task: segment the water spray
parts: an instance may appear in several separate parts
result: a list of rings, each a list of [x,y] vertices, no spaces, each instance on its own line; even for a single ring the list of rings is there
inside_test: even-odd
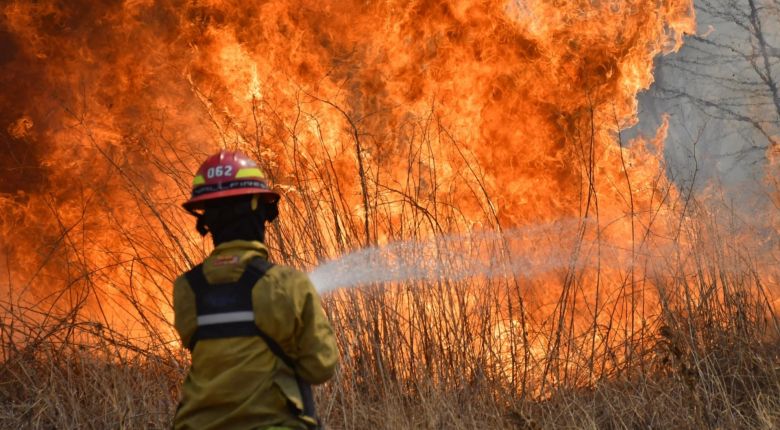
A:
[[[428,281],[447,280],[456,281],[474,277],[484,277],[491,278],[509,276],[532,277],[569,266],[572,262],[572,251],[580,232],[592,223],[586,220],[568,220],[503,231],[487,231],[458,235],[439,236],[423,239],[394,242],[380,246],[372,246],[354,251],[339,258],[319,265],[310,272],[310,279],[321,294],[335,289],[390,282]]]

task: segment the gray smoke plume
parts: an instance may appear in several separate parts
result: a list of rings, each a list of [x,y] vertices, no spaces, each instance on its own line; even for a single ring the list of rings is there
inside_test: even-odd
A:
[[[700,190],[710,185],[723,190],[726,198],[751,209],[762,200],[765,162],[767,148],[778,143],[780,136],[780,95],[777,90],[780,79],[780,3],[760,0],[704,0],[696,2],[697,34],[687,36],[680,52],[656,58],[655,82],[650,89],[639,96],[639,125],[624,135],[627,141],[637,135],[653,136],[663,117],[669,115],[669,128],[665,146],[667,173],[683,191]]]

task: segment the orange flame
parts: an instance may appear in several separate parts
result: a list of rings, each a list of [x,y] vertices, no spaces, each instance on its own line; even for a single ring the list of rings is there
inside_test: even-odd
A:
[[[80,1],[9,2],[0,8],[0,88],[0,124],[9,154],[0,161],[3,216],[0,221],[10,288],[31,285],[38,298],[52,294],[65,307],[87,301],[107,317],[130,303],[168,319],[170,280],[207,250],[178,206],[187,194],[191,175],[200,160],[219,146],[244,149],[257,158],[284,194],[283,219],[273,230],[272,244],[281,259],[302,267],[362,245],[443,233],[506,228],[569,218],[598,218],[605,239],[626,245],[639,224],[663,227],[656,217],[673,188],[666,182],[661,157],[666,124],[652,142],[619,142],[619,131],[636,124],[637,93],[652,84],[653,57],[680,48],[683,34],[695,29],[691,0],[645,1],[495,1],[331,2],[131,1],[96,4]],[[498,332],[515,321],[495,325]]]

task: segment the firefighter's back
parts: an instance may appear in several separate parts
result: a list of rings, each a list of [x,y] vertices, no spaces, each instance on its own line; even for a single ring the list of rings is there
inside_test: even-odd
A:
[[[282,363],[260,336],[243,336],[201,339],[192,344],[198,325],[195,291],[186,277],[182,276],[175,282],[174,295],[175,324],[183,343],[192,347],[192,366],[182,387],[182,400],[176,414],[174,428],[179,429],[253,429],[279,427],[306,429],[306,424],[294,412],[301,407],[301,397],[293,370]],[[336,366],[337,352],[332,330],[322,311],[318,297],[306,274],[285,266],[272,266],[254,285],[251,294],[255,325],[275,340],[296,363],[296,372],[310,383],[319,383],[331,378]],[[220,244],[202,265],[202,272],[211,289],[237,282],[242,276],[249,261],[268,258],[267,250],[261,242],[237,240]]]

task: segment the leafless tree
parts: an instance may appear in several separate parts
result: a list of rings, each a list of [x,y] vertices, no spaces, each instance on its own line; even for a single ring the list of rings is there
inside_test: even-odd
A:
[[[651,111],[671,113],[668,154],[684,172],[682,182],[690,181],[689,168],[693,154],[691,144],[694,140],[702,142],[696,153],[705,178],[739,182],[762,176],[767,149],[777,144],[780,132],[780,3],[776,0],[698,0],[696,4],[697,33],[686,37],[685,45],[679,53],[661,59],[657,69],[655,86],[646,106]]]

